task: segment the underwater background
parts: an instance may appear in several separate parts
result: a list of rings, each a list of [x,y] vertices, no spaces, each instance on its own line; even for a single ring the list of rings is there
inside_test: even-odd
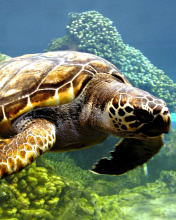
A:
[[[95,175],[88,171],[99,158],[108,156],[108,152],[112,150],[118,139],[110,136],[104,143],[89,149],[60,154],[47,153],[26,169],[19,173],[0,181],[0,219],[9,219],[13,220],[22,219],[30,219],[87,220],[91,219],[98,220],[109,220],[170,219],[176,219],[176,129],[176,17],[176,0],[142,0],[83,0],[24,0],[15,0],[11,1],[0,0],[0,60],[25,54],[57,50],[75,50],[93,53],[108,60],[117,66],[127,77],[133,85],[150,92],[166,101],[172,113],[172,128],[169,134],[164,137],[165,143],[160,152],[145,165],[119,177]]]

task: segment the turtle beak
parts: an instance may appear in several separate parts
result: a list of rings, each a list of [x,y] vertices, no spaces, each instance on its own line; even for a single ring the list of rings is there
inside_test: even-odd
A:
[[[141,132],[146,135],[152,137],[160,135],[164,133],[168,133],[170,129],[171,123],[171,119],[169,109],[167,107],[163,107],[160,113],[156,115],[155,115],[154,119],[150,122],[146,124],[145,124],[140,128],[140,132]]]

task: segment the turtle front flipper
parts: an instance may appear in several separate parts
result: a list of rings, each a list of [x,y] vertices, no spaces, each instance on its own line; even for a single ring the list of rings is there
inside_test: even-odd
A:
[[[162,134],[161,136],[156,137],[148,139],[139,139],[127,138],[120,141],[115,147],[115,151],[111,152],[112,158],[108,159],[109,158],[102,158],[98,163],[93,166],[92,172],[100,174],[119,175],[123,174],[135,168],[140,165],[144,164],[156,154],[158,153],[161,148],[163,144]]]
[[[36,119],[32,121],[31,121],[22,132],[9,139],[6,139],[0,140],[0,179],[17,172],[23,169],[29,165],[39,156],[50,149],[53,145],[55,142],[56,134],[56,130],[55,125],[48,121],[44,119]]]

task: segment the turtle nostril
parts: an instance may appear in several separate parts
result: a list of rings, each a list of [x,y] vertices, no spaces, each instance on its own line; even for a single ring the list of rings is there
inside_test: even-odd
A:
[[[168,115],[169,113],[169,109],[166,107],[164,107],[161,112],[163,115]]]
[[[167,115],[168,113],[168,111],[164,111],[163,114],[163,115]]]

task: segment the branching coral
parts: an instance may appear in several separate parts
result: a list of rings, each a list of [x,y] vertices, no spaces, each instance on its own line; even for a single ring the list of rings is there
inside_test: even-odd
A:
[[[112,25],[112,21],[95,11],[89,11],[82,13],[70,13],[68,23],[66,27],[66,36],[62,38],[54,39],[49,45],[49,50],[53,50],[74,49],[85,52],[89,52],[102,57],[108,60],[118,67],[128,78],[133,85],[142,89],[146,90],[167,101],[168,105],[172,111],[176,111],[176,102],[175,98],[176,94],[176,84],[161,70],[156,67],[138,50],[133,47],[131,47],[127,44],[124,44],[122,39],[116,28]]]

